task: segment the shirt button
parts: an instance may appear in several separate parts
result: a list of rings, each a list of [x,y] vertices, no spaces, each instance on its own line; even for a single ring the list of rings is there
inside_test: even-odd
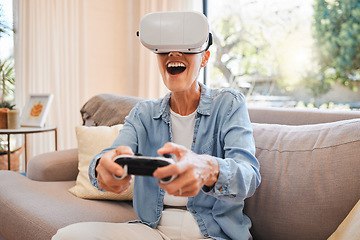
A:
[[[223,190],[223,188],[221,186],[218,190],[220,191],[218,192],[222,192]]]
[[[210,235],[206,234],[205,233],[204,237],[208,237]]]
[[[194,214],[198,213],[194,210],[191,212]]]
[[[196,143],[196,139],[193,139],[193,143]]]

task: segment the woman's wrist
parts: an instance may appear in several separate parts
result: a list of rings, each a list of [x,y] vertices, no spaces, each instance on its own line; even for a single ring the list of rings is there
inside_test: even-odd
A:
[[[207,173],[207,178],[204,184],[206,186],[212,188],[216,183],[218,179],[219,171],[219,166],[218,161],[214,157],[207,155],[208,157],[206,162],[208,169]]]

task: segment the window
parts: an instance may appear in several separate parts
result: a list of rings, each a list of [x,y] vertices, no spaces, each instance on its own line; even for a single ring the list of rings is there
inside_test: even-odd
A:
[[[1,102],[6,101],[12,104],[14,101],[15,76],[14,67],[13,51],[14,45],[12,27],[13,20],[12,1],[10,0],[0,0],[0,72],[1,70],[0,79],[1,80],[0,87],[1,92],[0,95]]]
[[[12,1],[10,0],[0,0],[0,108],[10,108],[14,106],[14,99],[15,79],[14,64],[13,51],[14,45],[12,27],[13,20]],[[10,150],[12,154],[15,153],[11,158],[11,164],[13,170],[19,170],[19,155],[23,150],[22,136],[18,135],[10,135]],[[0,153],[3,154],[7,153],[8,149],[8,142],[7,135],[0,135]],[[5,161],[7,162],[7,158]]]
[[[241,0],[229,0],[225,1],[207,0],[207,14],[214,39],[214,45],[210,48],[212,56],[208,66],[206,82],[210,87],[220,88],[227,87],[236,89],[244,93],[248,100],[248,105],[286,107],[350,108],[355,109],[360,109],[360,66],[355,67],[350,71],[345,73],[337,66],[324,65],[324,49],[318,49],[319,38],[315,38],[319,32],[319,28],[332,19],[318,19],[323,6],[335,16],[348,7],[339,0]],[[353,32],[355,41],[360,38],[360,23],[358,22]],[[356,56],[349,54],[352,60],[360,60],[360,54]],[[325,35],[334,33],[326,32]],[[360,48],[358,44],[358,53]]]

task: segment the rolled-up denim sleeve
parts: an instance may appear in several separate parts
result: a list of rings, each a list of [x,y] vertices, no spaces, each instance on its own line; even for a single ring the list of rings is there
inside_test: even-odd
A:
[[[126,116],[125,123],[123,129],[120,130],[119,134],[115,140],[110,147],[103,150],[93,158],[89,166],[89,168],[88,173],[91,184],[97,188],[97,189],[102,191],[102,190],[99,186],[98,179],[97,181],[96,167],[101,157],[107,152],[117,148],[119,146],[128,146],[133,150],[131,151],[136,152],[137,146],[137,135],[135,127],[135,123],[137,120],[137,113],[138,105],[136,105],[131,111],[127,117]]]
[[[243,200],[253,195],[261,180],[259,163],[255,156],[255,144],[253,136],[253,132],[244,98],[241,94],[235,97],[232,101],[224,122],[221,127],[220,134],[220,142],[223,142],[222,149],[224,153],[224,158],[216,157],[219,165],[219,172],[218,179],[213,188],[204,187],[203,191],[217,198],[225,200],[234,201]]]

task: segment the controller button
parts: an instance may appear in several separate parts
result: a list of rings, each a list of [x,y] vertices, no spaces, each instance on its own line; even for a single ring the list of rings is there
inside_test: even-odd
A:
[[[171,158],[171,154],[164,154],[163,156],[166,158]]]

